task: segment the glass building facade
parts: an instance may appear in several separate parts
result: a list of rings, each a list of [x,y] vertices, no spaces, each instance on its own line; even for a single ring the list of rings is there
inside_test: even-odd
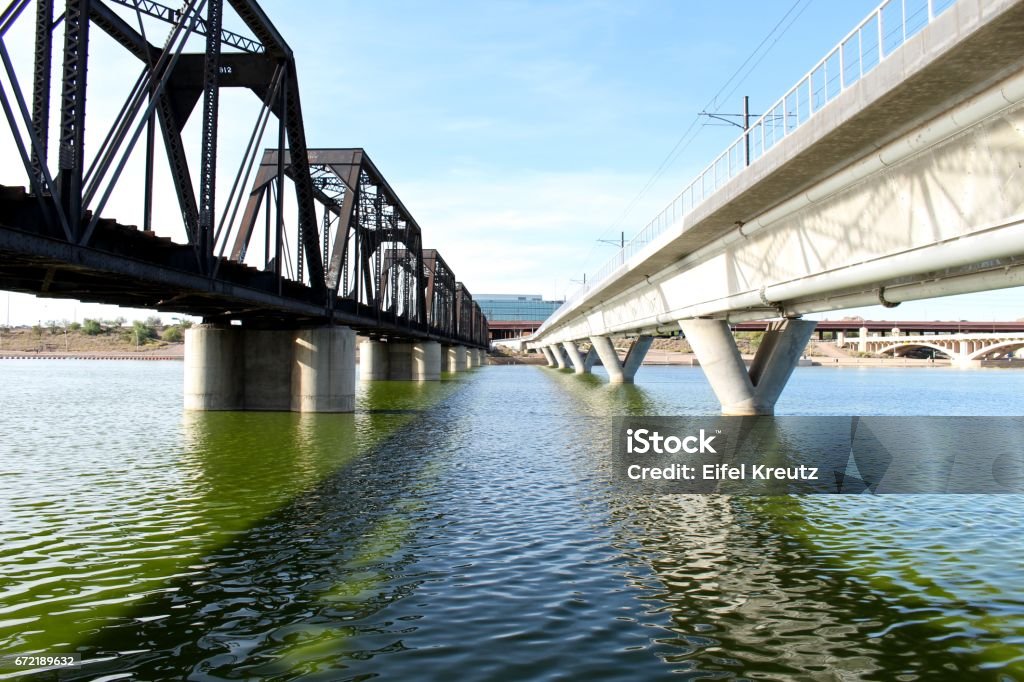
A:
[[[563,301],[545,301],[541,295],[507,294],[474,294],[474,300],[480,307],[488,321],[491,339],[514,338],[533,333],[550,315],[562,305]]]
[[[489,322],[500,321],[516,322],[520,321],[543,322],[564,302],[560,301],[546,301],[539,295],[493,294],[474,295],[474,301],[478,303]]]

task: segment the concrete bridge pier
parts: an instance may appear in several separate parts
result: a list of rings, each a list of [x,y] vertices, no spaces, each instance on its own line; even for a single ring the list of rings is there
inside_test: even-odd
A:
[[[813,332],[816,322],[797,319],[788,319],[777,328],[767,331],[748,371],[739,352],[727,322],[722,320],[693,319],[680,321],[680,325],[720,403],[723,415],[772,415],[777,401]]]
[[[423,341],[412,344],[412,380],[421,381],[436,381],[440,379],[442,360],[441,344],[433,341]]]
[[[576,374],[589,374],[598,357],[596,351],[592,345],[585,354],[581,353],[575,342],[563,342],[563,346],[575,371]]]
[[[295,336],[293,365],[291,375],[291,410],[297,412],[353,412],[355,404],[355,350],[356,332],[346,327],[320,327],[300,330]]]
[[[368,339],[361,342],[359,346],[360,369],[360,381],[385,381],[388,377],[388,343],[378,340]]]
[[[562,346],[570,362],[571,366],[574,370],[576,374],[581,374],[585,372],[583,359],[575,342],[562,342]]]
[[[545,346],[540,348],[547,362],[547,367],[556,367],[557,365],[554,355],[549,347]]]
[[[562,347],[558,344],[554,344],[549,347],[549,349],[553,356],[558,369],[564,369],[568,366],[566,357]]]
[[[227,325],[202,324],[185,331],[184,403],[187,410],[253,410],[309,412],[350,412],[354,410],[355,380],[355,332],[347,327],[333,326],[293,330],[257,330]]]
[[[413,344],[409,342],[399,342],[389,341],[385,344],[387,348],[387,361],[388,365],[387,374],[387,380],[407,381],[413,379]]]
[[[229,326],[201,324],[185,330],[184,381],[184,408],[194,410],[232,410],[243,409],[243,396],[244,386],[241,378],[244,372],[244,356],[238,351],[239,341],[238,331]]]
[[[360,345],[360,377],[362,381],[396,380],[401,381],[439,381],[442,368],[442,355],[440,343],[431,341],[409,342],[372,340],[364,340]]]
[[[635,374],[641,365],[646,354],[653,342],[653,336],[642,335],[635,340],[627,353],[625,360],[620,362],[618,355],[613,346],[610,338],[606,336],[596,336],[590,337],[593,352],[599,357],[608,374],[610,383],[634,383]],[[591,360],[592,365],[595,360]]]
[[[445,350],[446,368],[448,372],[460,372],[468,370],[467,357],[467,347],[460,345],[454,346],[447,346]]]

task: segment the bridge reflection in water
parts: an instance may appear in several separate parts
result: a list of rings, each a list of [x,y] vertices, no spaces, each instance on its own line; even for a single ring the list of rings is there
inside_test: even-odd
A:
[[[613,484],[607,465],[613,415],[716,412],[717,404],[696,368],[652,368],[645,387],[596,385],[534,367],[494,367],[433,382],[381,382],[362,385],[355,415],[196,413],[181,417],[178,364],[53,362],[3,365],[7,386],[26,398],[4,413],[0,459],[16,473],[0,477],[1,649],[79,651],[92,662],[61,675],[69,680],[130,673],[141,679],[184,679],[190,676],[380,676],[449,680],[453,668],[468,679],[536,678],[557,670],[573,676],[655,680],[679,668],[707,676],[811,676],[840,668],[860,677],[914,674],[1018,674],[1024,611],[1019,555],[1021,497],[895,497],[791,500],[625,494]],[[824,391],[844,391],[854,403],[870,393],[872,371],[798,370],[790,396],[799,411],[811,411]],[[979,412],[1020,410],[1010,373],[978,373]],[[891,389],[919,395],[919,385],[966,376],[942,369],[909,381],[910,369],[887,371]],[[143,380],[153,394],[132,423],[115,422],[112,409]],[[924,410],[947,410],[942,392],[926,391],[916,403]],[[66,396],[76,418],[45,396],[55,390]]]

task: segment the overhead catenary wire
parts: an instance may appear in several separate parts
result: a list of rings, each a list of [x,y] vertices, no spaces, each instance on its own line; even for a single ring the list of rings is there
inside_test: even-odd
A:
[[[722,98],[727,100],[749,77],[765,57],[810,5],[814,0],[795,0],[771,29],[723,84],[702,109],[704,111],[713,110],[720,105],[719,99],[730,85],[742,75],[729,92]],[[609,233],[619,228],[638,204],[675,161],[693,142],[706,123],[701,123],[701,117],[698,113],[692,120],[649,178],[614,222],[599,235],[597,239],[602,239]],[[596,241],[588,253],[586,260],[590,261],[597,243]],[[761,50],[771,39],[771,42],[763,52]]]

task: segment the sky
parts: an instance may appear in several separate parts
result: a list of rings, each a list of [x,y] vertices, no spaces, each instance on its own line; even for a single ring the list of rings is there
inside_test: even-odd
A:
[[[874,1],[791,0],[715,2],[688,0],[501,2],[316,2],[312,0],[263,0],[262,6],[296,53],[307,141],[310,147],[363,147],[422,227],[425,247],[437,249],[472,293],[539,293],[552,300],[565,297],[615,253],[616,247],[598,241],[634,235],[740,132],[697,113],[739,113],[742,95],[749,95],[754,114],[773,103],[875,7]],[[892,311],[880,307],[828,313],[833,319],[853,314],[875,319],[1016,319],[1024,316],[1018,290],[905,303]],[[94,41],[89,88],[105,94],[88,104],[87,145],[97,146],[138,70],[119,48],[103,38]],[[7,294],[0,295],[0,323],[25,324],[49,319],[145,318],[149,313]],[[219,173],[232,178],[260,104],[251,94],[227,90],[222,97]],[[140,158],[134,156],[103,214],[140,225]],[[157,168],[165,193],[157,201],[157,232],[180,239],[182,231],[167,172]],[[0,183],[24,185],[24,175],[5,126],[0,129]],[[31,57],[30,35],[14,31],[7,44],[27,84]],[[193,148],[198,144],[198,115],[184,133]],[[245,33],[242,23],[229,13],[224,27]]]

